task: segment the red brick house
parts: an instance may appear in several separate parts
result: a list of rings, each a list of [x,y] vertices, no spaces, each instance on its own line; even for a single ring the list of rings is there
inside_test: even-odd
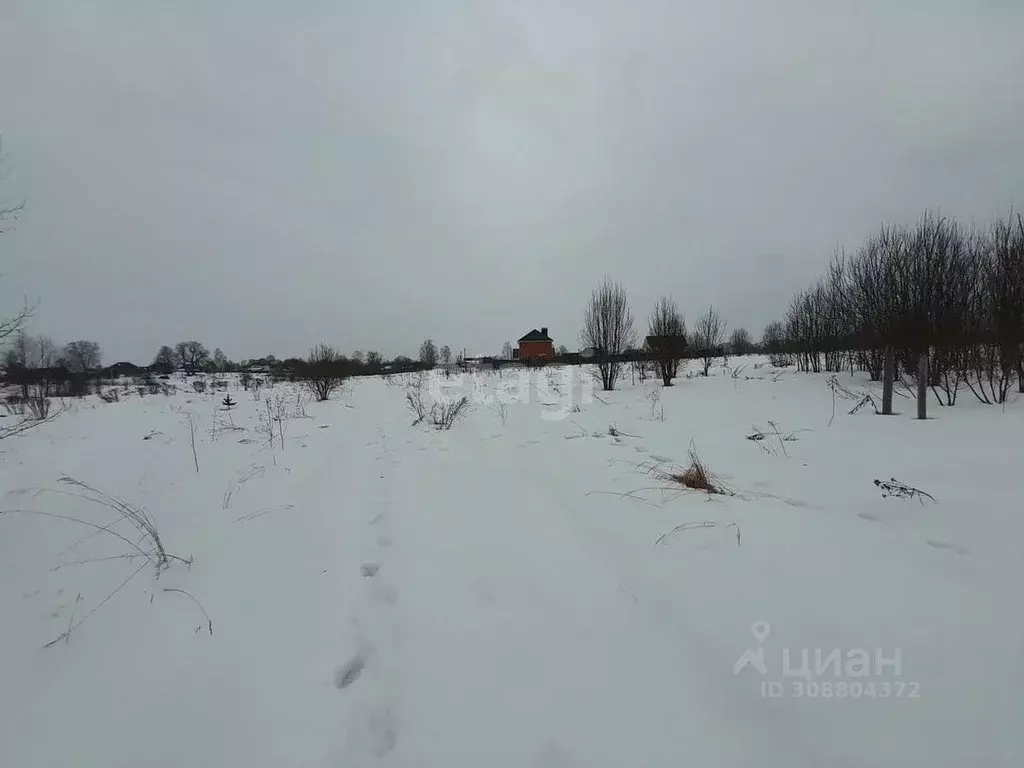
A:
[[[554,356],[553,340],[548,334],[548,327],[542,327],[539,332],[535,328],[518,340],[518,348],[516,357],[520,360],[551,360]]]

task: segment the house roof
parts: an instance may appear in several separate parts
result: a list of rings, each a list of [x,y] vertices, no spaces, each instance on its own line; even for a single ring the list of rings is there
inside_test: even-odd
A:
[[[536,329],[535,328],[518,340],[520,342],[529,342],[554,341],[550,336]]]
[[[141,371],[145,368],[130,362],[120,361],[104,368],[100,370],[111,371],[120,371],[124,370],[131,371]]]

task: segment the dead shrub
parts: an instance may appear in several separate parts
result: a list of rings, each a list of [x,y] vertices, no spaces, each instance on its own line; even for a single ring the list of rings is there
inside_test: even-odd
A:
[[[429,407],[427,399],[425,375],[421,371],[406,387],[406,402],[407,406],[415,418],[412,424],[414,427],[427,419]]]
[[[43,394],[41,390],[31,395],[24,401],[32,418],[40,421],[48,418],[50,411],[50,399]]]
[[[311,349],[308,360],[301,368],[306,385],[318,402],[326,402],[334,391],[341,388],[348,373],[344,357],[331,345],[325,343],[321,343]]]
[[[497,414],[501,420],[502,426],[506,426],[508,411],[508,407],[507,403],[500,399],[495,401],[494,405],[490,409]]]
[[[469,398],[464,395],[455,399],[447,400],[433,404],[430,413],[431,424],[438,430],[448,430],[469,412]]]
[[[63,410],[63,406],[55,411],[51,409],[51,400],[42,394],[42,390],[30,390],[27,397],[11,394],[0,400],[7,415],[20,417],[14,423],[0,427],[0,440],[15,436],[55,419]],[[0,418],[7,418],[1,414]]]
[[[470,399],[465,395],[451,398],[445,397],[438,401],[434,401],[430,395],[426,380],[426,375],[421,372],[406,387],[406,403],[409,410],[414,416],[413,426],[426,422],[430,424],[437,430],[449,430],[470,411]]]
[[[8,415],[24,415],[26,412],[26,405],[25,400],[16,395],[8,395],[2,402],[4,409]]]

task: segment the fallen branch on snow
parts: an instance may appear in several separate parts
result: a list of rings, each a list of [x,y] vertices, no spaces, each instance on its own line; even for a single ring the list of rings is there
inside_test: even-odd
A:
[[[925,499],[936,502],[935,497],[921,490],[905,484],[893,478],[887,481],[874,480],[874,484],[882,491],[882,498],[893,496],[899,498],[917,498],[919,502],[923,505]]]

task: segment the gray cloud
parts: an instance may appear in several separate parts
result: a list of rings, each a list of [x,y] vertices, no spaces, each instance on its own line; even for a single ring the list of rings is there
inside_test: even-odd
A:
[[[546,324],[558,342],[574,348],[585,298],[605,272],[625,283],[639,318],[668,290],[692,318],[714,300],[733,326],[746,325],[755,335],[842,245],[854,246],[882,220],[912,220],[926,205],[984,221],[1011,205],[1024,206],[1019,169],[1024,154],[1023,5],[1007,2],[664,2],[660,0],[489,3],[157,2],[44,0],[0,5],[0,124],[10,172],[0,191],[30,204],[16,231],[0,239],[0,299],[8,303],[24,293],[43,299],[33,327],[60,339],[95,338],[108,359],[148,360],[160,344],[195,336],[235,357],[300,354],[322,338],[344,347],[413,354],[422,338],[491,353],[530,328]]]

